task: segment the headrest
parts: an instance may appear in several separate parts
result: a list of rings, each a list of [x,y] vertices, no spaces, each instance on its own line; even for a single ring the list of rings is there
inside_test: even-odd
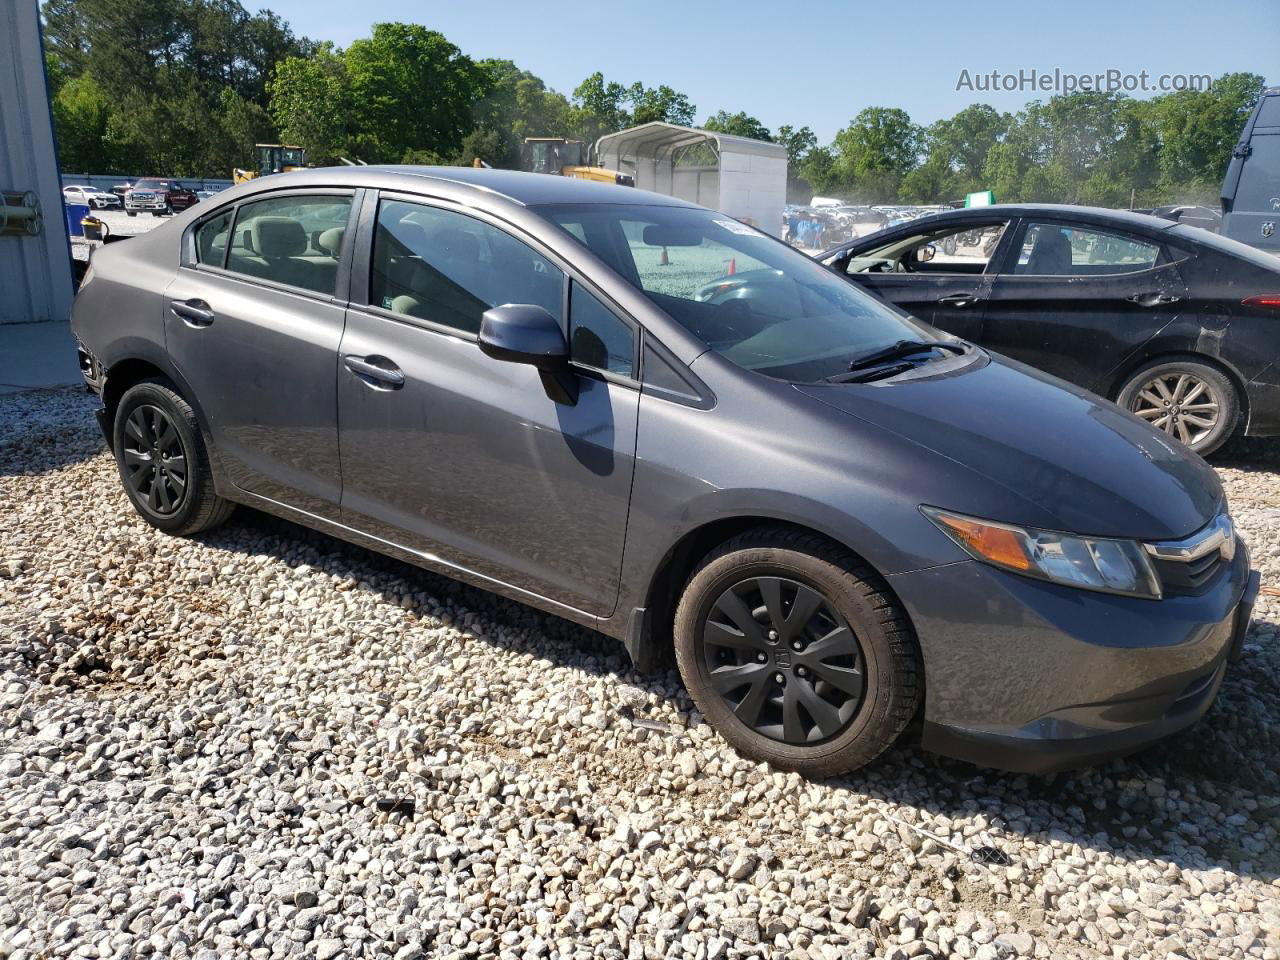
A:
[[[456,260],[474,262],[479,262],[481,255],[481,243],[473,234],[459,228],[449,228],[440,231],[436,236],[435,246],[446,256]]]
[[[390,226],[388,231],[407,249],[410,254],[421,255],[425,252],[428,245],[428,239],[426,230],[422,224],[412,220],[404,219]]]
[[[308,244],[306,231],[298,221],[288,217],[261,216],[251,220],[250,227],[253,250],[261,256],[269,259],[296,256],[306,252]]]
[[[320,249],[336,259],[340,256],[345,229],[340,227],[335,227],[324,231],[319,235],[317,242]]]

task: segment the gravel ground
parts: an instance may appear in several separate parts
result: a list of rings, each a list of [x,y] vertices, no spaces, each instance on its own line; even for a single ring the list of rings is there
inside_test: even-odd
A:
[[[740,759],[699,719],[672,671],[651,679],[632,672],[620,646],[556,619],[246,510],[217,532],[186,541],[154,533],[128,508],[81,391],[48,391],[0,397],[0,954],[11,957],[439,957],[724,958],[957,957],[1280,958],[1280,799],[1277,596],[1264,594],[1244,665],[1230,672],[1217,705],[1191,732],[1129,760],[1052,779],[996,774],[898,747],[870,768],[845,779],[811,783]],[[1280,477],[1275,450],[1254,446],[1220,469],[1266,584],[1280,583]]]

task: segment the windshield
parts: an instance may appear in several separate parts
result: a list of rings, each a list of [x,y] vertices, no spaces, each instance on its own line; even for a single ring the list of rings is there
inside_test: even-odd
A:
[[[134,184],[135,188],[148,189],[167,189],[170,181],[153,179],[144,179],[138,181]]]
[[[588,247],[691,333],[740,366],[779,378],[810,382],[845,373],[853,359],[903,340],[938,339],[933,329],[898,313],[792,248],[718,212],[690,207],[592,204],[543,206],[538,211]]]

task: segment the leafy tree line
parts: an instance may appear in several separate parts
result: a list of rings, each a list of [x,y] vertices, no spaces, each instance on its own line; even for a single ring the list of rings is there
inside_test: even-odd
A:
[[[268,9],[252,15],[236,0],[47,0],[43,7],[46,53],[63,169],[226,177],[233,166],[252,166],[254,142],[281,141],[307,146],[312,163],[336,162],[341,156],[371,163],[470,163],[477,157],[496,167],[517,167],[524,137],[565,136],[591,142],[606,133],[654,120],[694,126],[698,112],[686,95],[665,85],[619,82],[593,72],[566,97],[508,59],[473,59],[439,33],[415,24],[382,23],[345,48],[302,38]],[[791,198],[805,201],[813,192],[863,201],[938,202],[990,187],[1004,201],[1052,201],[1116,206],[1214,198],[1235,140],[1264,83],[1256,74],[1223,75],[1207,92],[1183,91],[1141,101],[1119,94],[1083,92],[1032,102],[1012,115],[978,103],[925,127],[899,108],[867,107],[824,146],[808,126],[769,128],[745,112],[718,111],[704,119],[706,129],[779,142],[788,149]]]
[[[1234,73],[1221,76],[1208,91],[1180,91],[1140,101],[1119,93],[1081,92],[1030,102],[1019,113],[1002,113],[985,104],[975,104],[928,126],[917,125],[901,108],[864,108],[827,146],[819,146],[810,129],[783,127],[774,136],[756,119],[745,114],[718,113],[705,124],[706,128],[785,143],[789,149],[792,199],[803,200],[814,193],[867,202],[937,202],[959,199],[970,192],[992,188],[1001,202],[1056,202],[1113,206],[1151,206],[1166,202],[1215,202],[1232,149],[1265,83],[1256,74]]]

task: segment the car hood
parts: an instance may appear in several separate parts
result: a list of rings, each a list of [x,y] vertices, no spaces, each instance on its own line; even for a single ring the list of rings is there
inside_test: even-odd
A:
[[[800,392],[940,455],[1013,492],[1009,514],[991,519],[1093,535],[1154,540],[1183,538],[1209,522],[1221,506],[1224,494],[1215,471],[1187,448],[1107,401],[1026,366],[997,356],[988,363],[975,363],[948,375],[883,381],[864,384],[796,385]],[[939,507],[965,511],[963,503],[937,503]]]

